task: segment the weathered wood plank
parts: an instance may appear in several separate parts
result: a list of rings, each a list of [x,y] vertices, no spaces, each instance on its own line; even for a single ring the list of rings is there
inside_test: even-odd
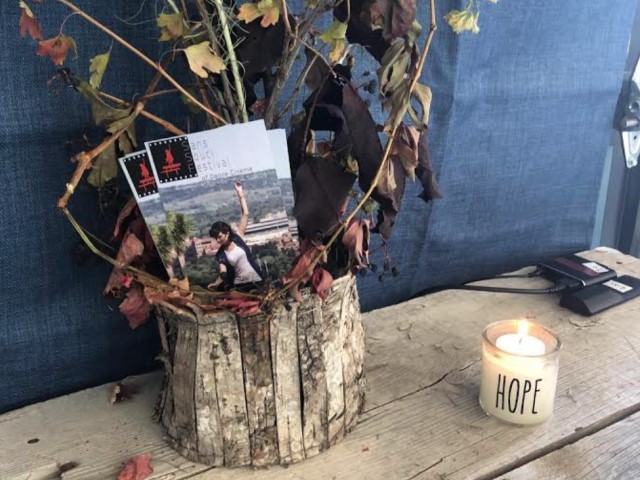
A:
[[[322,314],[321,301],[318,297],[314,296],[305,301],[298,309],[298,347],[300,358],[300,364],[303,406],[303,438],[306,457],[311,457],[328,448],[328,424],[326,372],[323,360],[322,345],[324,341],[324,327]]]
[[[214,350],[215,328],[209,325],[200,325],[198,332],[198,344],[196,369],[196,389],[195,393],[196,421],[198,440],[198,453],[207,465],[223,466],[224,462],[224,453],[222,428],[218,406],[218,401],[216,389],[216,380],[214,364],[212,357]]]
[[[339,333],[342,343],[342,358],[345,411],[344,418],[345,432],[351,431],[355,426],[359,415],[364,407],[364,397],[366,386],[366,380],[364,368],[365,340],[365,333],[358,306],[359,302],[355,279],[351,277],[347,286],[349,292],[343,299],[340,311],[340,318]]]
[[[120,469],[131,457],[148,452],[152,454],[154,473],[148,478],[152,480],[179,479],[211,468],[190,462],[181,456],[168,445],[163,426],[151,420],[151,410],[158,395],[163,375],[157,372],[152,374],[128,378],[125,383],[138,387],[138,392],[132,399],[113,405],[108,404],[111,392],[115,383],[107,384],[23,408],[0,416],[0,478],[10,480],[28,478],[32,473],[30,480],[40,479],[39,474],[55,470],[55,466],[75,462],[77,466],[63,474],[64,480],[102,480],[116,477]],[[35,439],[39,440],[34,443],[27,442]]]
[[[344,383],[342,350],[343,346],[343,340],[341,336],[341,309],[345,293],[351,299],[349,290],[345,288],[348,284],[349,277],[337,280],[331,289],[322,305],[322,319],[324,326],[324,337],[322,353],[327,387],[327,414],[328,428],[327,432],[329,445],[333,445],[342,439],[345,434],[345,406]]]
[[[198,448],[197,435],[195,421],[195,406],[193,401],[195,393],[195,368],[196,358],[194,354],[198,341],[196,324],[188,322],[178,322],[176,326],[177,330],[177,335],[175,351],[173,357],[173,380],[172,384],[173,412],[171,423],[176,430],[176,437],[181,439],[179,443],[174,444],[174,448],[189,458],[189,452],[197,452]]]
[[[235,316],[230,313],[223,315],[216,313],[211,315],[205,315],[206,322],[212,326],[212,337],[213,347],[211,357],[213,361],[216,378],[216,390],[218,401],[218,408],[223,435],[224,465],[251,465],[249,432],[242,366],[239,332]]]
[[[243,469],[223,471],[228,480],[255,479],[266,480],[351,478],[355,479],[474,478],[495,470],[495,465],[509,463],[558,441],[613,414],[639,404],[640,374],[637,368],[628,368],[629,362],[639,362],[640,340],[637,321],[640,301],[633,301],[590,319],[573,316],[558,307],[556,298],[448,291],[365,315],[369,349],[367,364],[370,389],[366,413],[358,428],[326,453],[285,469],[276,467],[259,472]],[[51,463],[75,461],[80,464],[63,478],[85,479],[112,478],[120,465],[130,457],[150,450],[154,456],[154,478],[213,480],[222,474],[218,469],[195,477],[192,463],[178,457],[163,443],[160,425],[150,423],[149,414],[156,394],[148,395],[149,385],[132,402],[112,407],[105,404],[109,385],[25,408],[0,417],[0,470],[11,478]],[[495,319],[535,314],[537,320],[558,330],[566,346],[560,361],[560,375],[555,414],[549,422],[538,427],[520,428],[502,424],[483,415],[477,403],[477,365],[472,363],[479,355],[481,327]],[[617,268],[619,272],[640,276],[640,260],[609,252],[591,252],[588,257]],[[25,443],[31,436],[42,439],[33,445]],[[522,285],[531,287],[535,282],[526,280]]]
[[[573,444],[567,446],[498,477],[502,480],[534,479],[539,480],[589,480],[612,479],[640,479],[640,440],[638,436],[640,429],[640,414],[636,414],[610,426],[593,435],[584,438]]]
[[[276,412],[273,383],[269,326],[269,319],[262,316],[240,319],[240,327],[246,399],[252,463],[256,467],[271,465],[279,461],[276,421]]]
[[[275,402],[277,419],[278,443],[280,459],[283,464],[293,463],[304,459],[304,450],[302,428],[302,407],[300,387],[299,361],[297,335],[297,305],[292,305],[291,313],[283,308],[276,313],[271,324],[271,337],[272,361],[274,369],[274,378]]]

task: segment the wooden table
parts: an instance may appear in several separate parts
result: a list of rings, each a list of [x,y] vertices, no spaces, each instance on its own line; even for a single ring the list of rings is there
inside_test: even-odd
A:
[[[150,419],[160,377],[158,373],[127,379],[141,390],[132,400],[113,405],[108,404],[112,383],[31,406],[0,416],[0,479],[59,479],[59,465],[71,468],[61,475],[65,479],[112,479],[130,457],[147,452],[152,453],[153,479],[237,480],[428,479],[640,479],[640,298],[591,318],[580,317],[560,308],[556,296],[533,296],[461,291],[444,291],[365,315],[368,350],[366,365],[369,387],[366,409],[357,428],[344,441],[323,454],[287,468],[222,470],[188,462],[167,447],[161,427]],[[478,405],[480,332],[490,321],[529,316],[555,330],[563,341],[555,411],[551,421],[536,427],[509,426],[485,415]],[[640,276],[640,260],[605,248],[583,254],[622,273]],[[542,279],[508,280],[530,288],[547,285]]]

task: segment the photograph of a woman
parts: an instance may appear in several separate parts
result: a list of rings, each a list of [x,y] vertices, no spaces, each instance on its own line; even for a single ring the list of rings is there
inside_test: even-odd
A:
[[[237,181],[233,184],[241,207],[241,217],[235,232],[227,222],[217,221],[210,227],[210,237],[216,240],[220,246],[216,254],[216,258],[218,262],[219,276],[215,281],[207,286],[208,289],[250,288],[257,285],[264,279],[259,267],[249,248],[243,239],[249,221],[249,211],[242,184]]]

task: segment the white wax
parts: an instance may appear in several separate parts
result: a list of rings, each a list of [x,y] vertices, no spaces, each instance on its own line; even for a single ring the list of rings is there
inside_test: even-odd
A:
[[[530,355],[539,356],[545,354],[545,345],[543,341],[533,336],[524,334],[525,335],[515,334],[506,334],[497,338],[496,342],[496,346],[500,349],[507,352],[519,355]]]
[[[496,339],[497,349],[483,344],[480,401],[483,409],[492,416],[510,422],[524,425],[541,423],[548,419],[553,412],[558,371],[557,359],[548,358],[544,356],[546,352],[545,343],[534,335],[515,333],[502,335]]]

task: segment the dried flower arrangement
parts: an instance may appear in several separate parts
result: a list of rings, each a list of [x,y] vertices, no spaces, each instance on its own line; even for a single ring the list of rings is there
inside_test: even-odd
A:
[[[156,61],[68,0],[47,0],[61,4],[112,39],[111,49],[91,58],[88,82],[67,67],[69,54],[78,55],[76,41],[63,32],[64,22],[58,34],[46,40],[31,6],[21,0],[20,33],[38,41],[37,55],[48,56],[59,69],[57,75],[89,102],[95,125],[101,128],[100,143],[73,156],[76,168],[57,204],[91,251],[115,267],[105,291],[127,295],[120,308],[134,327],[145,321],[156,299],[189,300],[199,304],[246,314],[264,310],[288,293],[298,299],[300,286],[311,281],[313,290],[322,296],[334,278],[349,272],[377,269],[367,259],[371,233],[379,234],[384,248],[399,212],[407,178],[421,182],[425,203],[441,196],[429,160],[427,128],[432,91],[419,81],[436,29],[435,0],[429,1],[430,23],[422,48],[416,45],[423,29],[416,19],[417,0],[306,0],[302,12],[291,12],[286,0],[262,0],[239,4],[225,0],[165,0],[163,12],[157,17],[159,41],[171,46],[171,53]],[[105,245],[82,228],[68,209],[69,200],[87,172],[86,181],[98,189],[106,204],[118,173],[117,155],[129,153],[138,145],[134,126],[140,116],[158,124],[172,135],[184,135],[184,130],[146,109],[171,94],[180,94],[202,129],[262,118],[269,129],[290,117],[288,144],[295,194],[295,213],[303,240],[299,257],[281,283],[266,285],[262,290],[250,292],[209,292],[189,287],[188,280],[168,282],[157,273],[158,253],[134,200],[126,203],[119,214],[111,242],[120,246],[115,259],[106,253]],[[108,66],[112,48],[127,48],[156,72],[144,94],[129,101],[108,94],[100,83]],[[478,32],[478,1],[471,0],[465,10],[449,12],[445,18],[455,32]],[[355,50],[363,48],[378,61],[377,80],[353,78]],[[360,91],[377,89],[387,117],[383,125],[377,125]],[[290,114],[305,84],[309,93],[300,112]],[[317,29],[319,19],[332,14],[332,24],[322,32]],[[283,98],[288,80],[299,69],[288,98]],[[384,272],[397,273],[385,252]],[[358,204],[347,213],[348,200],[355,199]],[[175,77],[189,77],[189,85],[181,84]],[[169,84],[164,90],[158,90],[161,80]],[[297,62],[305,63],[304,68],[294,68]]]

